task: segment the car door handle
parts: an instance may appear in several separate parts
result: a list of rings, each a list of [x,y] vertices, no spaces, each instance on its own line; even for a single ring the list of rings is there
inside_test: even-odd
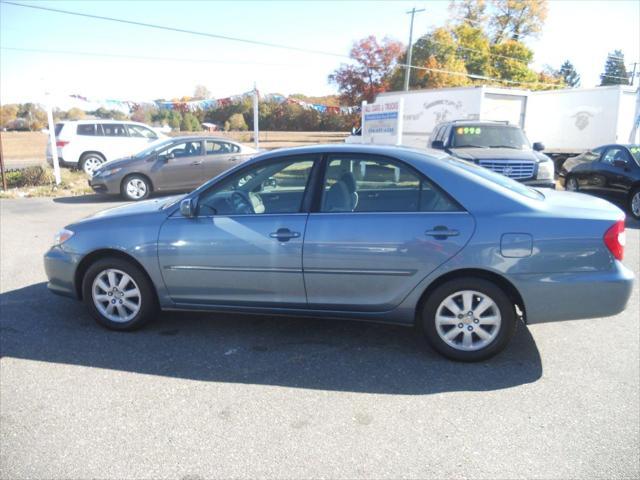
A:
[[[293,238],[300,238],[300,232],[293,232],[286,228],[281,228],[274,232],[269,234],[270,237],[277,239],[282,242],[288,241]]]
[[[240,158],[238,157],[233,157],[229,158],[229,160],[230,162],[234,162],[238,160]]]
[[[191,166],[192,165],[200,165],[204,162],[201,160],[197,161],[192,162]]]
[[[449,237],[458,236],[460,231],[454,229],[450,229],[445,226],[436,226],[431,230],[427,230],[424,234],[428,236],[432,236],[437,239],[445,239]]]

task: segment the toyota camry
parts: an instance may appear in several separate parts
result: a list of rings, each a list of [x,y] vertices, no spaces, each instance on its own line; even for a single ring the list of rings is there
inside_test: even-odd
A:
[[[44,256],[50,291],[82,300],[99,323],[115,330],[132,330],[155,318],[159,310],[200,310],[352,319],[417,326],[431,346],[452,360],[475,361],[490,357],[506,347],[519,321],[534,323],[615,315],[624,309],[632,291],[633,275],[623,264],[624,212],[606,201],[583,194],[531,188],[503,176],[437,151],[422,152],[404,148],[357,145],[323,145],[266,152],[217,176],[185,196],[151,200],[113,208],[66,226],[55,236],[55,244]]]

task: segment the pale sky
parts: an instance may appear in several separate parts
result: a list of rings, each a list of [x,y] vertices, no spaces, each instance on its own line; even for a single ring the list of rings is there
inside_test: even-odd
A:
[[[191,95],[196,84],[205,84],[215,99],[251,90],[254,80],[261,92],[298,93],[321,95],[336,93],[335,87],[327,82],[327,77],[343,60],[334,56],[312,54],[190,35],[30,9],[2,3],[0,9],[0,103],[40,101],[45,90],[61,95],[77,94],[92,98],[142,101]],[[409,16],[404,13],[412,7],[426,8],[426,12],[416,15],[414,39],[445,23],[448,17],[448,1],[384,2],[291,1],[235,2],[119,1],[48,1],[34,2],[15,0],[24,3],[206,32],[347,55],[353,41],[371,34],[408,41]],[[597,86],[607,54],[616,49],[624,50],[626,64],[640,61],[640,0],[596,1],[556,0],[549,2],[549,15],[541,38],[526,41],[535,53],[535,69],[547,64],[557,69],[565,59],[571,60],[582,77],[583,87]],[[75,53],[42,53],[19,51],[14,48],[71,52]],[[163,57],[167,60],[117,57],[121,55],[139,57]]]

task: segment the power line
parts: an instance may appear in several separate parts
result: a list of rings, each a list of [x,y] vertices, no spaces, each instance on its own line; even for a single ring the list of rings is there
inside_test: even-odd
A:
[[[337,53],[273,43],[266,42],[238,37],[234,37],[211,33],[173,27],[129,20],[118,18],[96,15],[79,12],[26,4],[8,1],[3,1],[0,3],[20,7],[52,12],[63,14],[114,22],[150,28],[189,34],[211,38],[233,41],[274,48],[284,49],[308,53],[338,57],[343,58],[350,58],[349,56]]]
[[[502,79],[480,75],[465,73],[425,67],[411,66],[404,64],[399,64],[398,67],[411,68],[421,70],[447,74],[451,75],[468,77],[474,79],[501,82],[512,84],[529,85],[537,85],[548,86],[557,88],[561,88],[562,85],[539,82],[530,82]]]
[[[25,52],[28,53],[40,53],[61,54],[97,57],[120,58],[166,61],[177,61],[191,63],[208,63],[215,64],[246,65],[275,66],[282,67],[299,68],[299,65],[256,62],[239,62],[210,59],[202,59],[170,57],[134,55],[110,53],[103,53],[48,49],[32,48],[6,47],[2,46],[0,49],[4,50]]]

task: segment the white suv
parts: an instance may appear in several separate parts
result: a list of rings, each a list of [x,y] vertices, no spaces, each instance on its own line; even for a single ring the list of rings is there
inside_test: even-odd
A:
[[[166,137],[144,124],[135,122],[108,120],[83,120],[81,121],[67,121],[55,124],[55,136],[59,161],[61,166],[81,168],[89,175],[103,163],[107,161],[132,155],[144,149],[150,144]],[[49,141],[47,147],[47,161],[52,164],[52,160]]]

